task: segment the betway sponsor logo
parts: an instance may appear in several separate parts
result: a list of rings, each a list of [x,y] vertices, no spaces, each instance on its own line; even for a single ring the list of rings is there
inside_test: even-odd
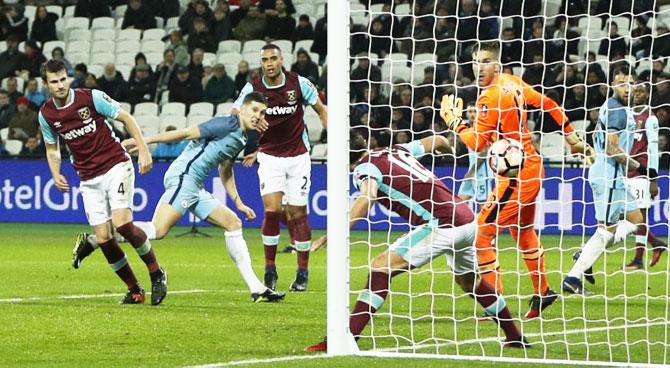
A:
[[[90,119],[90,122],[79,128],[73,129],[62,135],[65,140],[70,140],[75,139],[87,134],[95,132],[97,128],[96,123],[93,119]]]
[[[269,115],[286,115],[293,114],[297,111],[298,105],[293,105],[295,106],[276,106],[269,108],[266,109],[266,114]]]

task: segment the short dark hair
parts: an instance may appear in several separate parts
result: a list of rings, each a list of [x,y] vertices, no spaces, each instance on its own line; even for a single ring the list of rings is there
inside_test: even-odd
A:
[[[55,73],[66,70],[66,66],[64,62],[61,60],[50,59],[50,60],[43,64],[41,68],[41,76],[42,78],[46,83],[47,79],[47,73]]]
[[[271,43],[269,43],[261,47],[261,51],[275,49],[281,53],[281,49],[278,45]]]
[[[263,104],[267,106],[268,102],[266,98],[262,93],[258,92],[251,92],[245,96],[242,103],[247,104],[251,102],[258,102]]]
[[[75,71],[78,71],[84,74],[88,73],[88,70],[86,64],[82,63],[78,63],[80,64],[76,64],[74,68]]]
[[[496,55],[500,55],[500,42],[496,41],[488,41],[484,42],[481,42],[473,47],[472,52],[473,54],[479,51],[489,51],[495,53]]]
[[[7,90],[5,89],[0,89],[0,95],[4,95],[8,96],[9,94]]]
[[[359,160],[366,153],[367,147],[367,143],[364,138],[359,132],[354,129],[351,129],[349,135],[349,160],[350,164],[353,164]]]
[[[610,83],[614,82],[615,77],[620,74],[629,75],[635,80],[637,76],[635,71],[633,67],[629,63],[625,61],[621,61],[612,65],[611,69]]]

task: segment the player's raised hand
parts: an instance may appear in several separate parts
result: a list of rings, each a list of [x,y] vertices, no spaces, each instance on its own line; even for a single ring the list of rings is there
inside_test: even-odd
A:
[[[245,220],[247,221],[251,221],[255,219],[256,217],[255,211],[240,201],[240,205],[237,205],[237,209],[241,212],[245,214]]]
[[[138,151],[138,149],[135,141],[134,138],[128,138],[121,142],[122,146],[130,153],[134,153]]]
[[[261,120],[257,122],[256,126],[256,130],[260,132],[264,132],[269,128],[269,124],[265,118],[262,118]]]
[[[242,162],[243,166],[246,167],[250,167],[256,162],[257,158],[257,151],[254,152],[249,154],[245,156]]]
[[[141,174],[145,174],[149,172],[152,168],[153,163],[151,155],[148,150],[140,150],[139,152],[138,161],[138,165],[139,173]]]
[[[443,119],[447,125],[448,129],[455,129],[462,119],[463,107],[463,101],[461,98],[457,98],[455,95],[449,94],[451,95],[445,95],[442,97],[441,104],[440,115]]]
[[[69,192],[69,185],[66,177],[60,174],[59,174],[53,178],[54,180],[55,185],[59,191],[66,193]]]
[[[591,146],[575,132],[573,132],[565,137],[570,146],[572,154],[580,154],[584,156],[584,165],[588,167],[592,165],[595,159],[595,152]]]
[[[311,251],[311,252],[315,252],[321,248],[326,246],[327,244],[327,237],[325,236],[323,236],[316,240],[317,241],[312,242]]]

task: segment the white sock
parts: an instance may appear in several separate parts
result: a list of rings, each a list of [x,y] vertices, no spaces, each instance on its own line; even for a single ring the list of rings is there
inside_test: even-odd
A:
[[[229,254],[235,263],[240,273],[247,285],[251,293],[261,293],[267,289],[262,282],[256,276],[252,268],[251,261],[246,242],[243,237],[241,229],[236,231],[224,232],[225,237],[226,247]]]
[[[614,243],[618,243],[624,240],[627,236],[633,232],[637,231],[638,227],[634,224],[626,220],[622,220],[617,223],[616,230],[614,238]]]
[[[147,236],[148,241],[149,240],[155,240],[156,238],[156,230],[154,225],[152,221],[146,222],[141,222],[137,221],[133,223],[142,230],[144,231]]]
[[[593,235],[582,248],[582,253],[568,274],[569,277],[575,277],[581,279],[583,272],[593,265],[605,250],[606,246],[613,240],[614,235],[602,228],[598,228]]]

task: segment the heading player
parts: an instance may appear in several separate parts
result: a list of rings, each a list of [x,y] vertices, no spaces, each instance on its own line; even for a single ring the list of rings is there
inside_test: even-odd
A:
[[[319,100],[317,91],[311,82],[295,73],[283,70],[283,58],[280,48],[272,43],[261,47],[261,64],[263,75],[245,85],[233,107],[233,112],[238,110],[243,99],[249,92],[259,92],[269,100],[265,119],[269,122],[269,128],[261,134],[257,157],[259,164],[258,173],[264,209],[264,218],[261,230],[265,253],[265,285],[274,290],[278,276],[275,264],[275,260],[279,239],[283,202],[284,198],[287,225],[296,250],[298,267],[295,279],[289,287],[289,291],[305,291],[308,283],[308,263],[311,244],[311,230],[307,215],[307,206],[311,183],[311,164],[308,134],[303,120],[304,112],[303,105],[309,105],[317,112],[324,127],[328,124],[326,107]]]
[[[541,188],[544,171],[541,158],[532,143],[532,137],[526,122],[528,105],[549,112],[555,121],[564,128],[565,139],[574,153],[584,153],[589,161],[593,154],[592,149],[576,134],[563,110],[551,99],[536,91],[518,77],[501,73],[499,42],[481,42],[473,51],[474,73],[482,90],[477,101],[477,118],[473,127],[462,120],[462,100],[453,96],[444,96],[442,100],[441,115],[449,127],[457,132],[461,140],[471,149],[478,152],[482,151],[492,142],[501,138],[509,138],[521,142],[527,158],[517,178],[497,176],[494,190],[478,215],[479,230],[476,243],[480,273],[483,279],[496,286],[498,292],[502,293],[502,282],[495,244],[497,234],[507,227],[521,251],[532,281],[534,294],[530,302],[530,308],[524,317],[530,319],[538,317],[541,311],[553,303],[557,297],[547,284],[542,246],[533,227],[534,222],[536,198]]]
[[[99,90],[81,89],[71,89],[64,62],[51,59],[43,65],[41,71],[43,82],[51,96],[40,109],[38,117],[46,147],[47,161],[56,186],[62,192],[69,191],[69,182],[61,173],[61,159],[58,136],[64,140],[72,156],[72,162],[80,178],[80,188],[88,221],[100,242],[100,246],[110,266],[127,285],[129,291],[120,302],[126,304],[144,303],[145,294],[128,263],[126,256],[112,235],[114,229],[130,242],[149,269],[152,286],[151,304],[159,305],[167,294],[167,273],[159,266],[147,235],[131,221],[134,184],[134,169],[129,156],[113,133],[105,118],[120,120],[129,133],[138,143],[139,155],[138,164],[141,175],[152,169],[152,160],[146,143],[134,118],[121,108],[120,104]]]
[[[245,96],[238,115],[229,115],[213,118],[197,126],[166,132],[145,138],[147,143],[167,143],[185,140],[192,140],[189,144],[170,166],[164,176],[165,191],[160,200],[151,222],[137,222],[145,231],[150,239],[161,239],[166,236],[170,229],[178,223],[187,211],[225,230],[224,235],[228,252],[249,288],[254,303],[262,300],[275,301],[282,300],[285,294],[277,293],[264,286],[254,273],[247,246],[242,233],[242,222],[235,213],[221,203],[211,194],[204,189],[204,182],[212,170],[218,165],[222,183],[237,209],[246,215],[248,220],[254,219],[256,215],[253,210],[244,204],[237,191],[232,167],[234,160],[247,143],[247,132],[258,127],[262,123],[267,103],[260,93],[252,93]],[[96,238],[87,234],[80,234],[73,256],[73,265],[77,268],[83,259],[93,252],[98,245]],[[135,149],[139,146],[133,138],[123,142],[124,146]]]
[[[390,280],[400,274],[423,266],[439,256],[446,255],[448,262],[454,271],[456,283],[480,304],[498,323],[506,335],[505,346],[516,347],[528,346],[528,342],[517,329],[503,297],[495,292],[494,286],[477,277],[474,243],[477,229],[473,213],[467,204],[456,197],[440,179],[418,162],[416,158],[439,151],[444,152],[450,149],[447,139],[441,136],[432,136],[408,143],[366,151],[367,144],[361,135],[351,131],[350,136],[350,160],[353,170],[354,186],[361,192],[350,209],[350,228],[362,218],[366,218],[375,201],[404,218],[414,229],[398,239],[384,253],[371,260],[371,269],[365,290],[359,296],[350,318],[350,332],[357,338],[370,320],[373,314],[383,306],[390,287]],[[308,351],[327,351],[327,342],[323,341],[307,348]],[[317,249],[325,244],[327,238],[323,237],[314,242],[313,249]]]
[[[584,245],[575,263],[562,284],[563,291],[569,293],[585,293],[580,277],[590,268],[614,239],[615,226],[621,215],[625,214],[627,220],[638,226],[643,224],[643,218],[633,195],[624,183],[627,171],[632,170],[653,180],[658,176],[656,169],[650,168],[629,156],[633,143],[636,125],[632,109],[629,107],[632,101],[632,87],[636,73],[626,65],[613,66],[611,81],[614,94],[602,105],[594,134],[595,162],[589,170],[588,180],[592,190],[596,217],[598,224],[597,230]],[[587,279],[592,282],[592,277]]]

